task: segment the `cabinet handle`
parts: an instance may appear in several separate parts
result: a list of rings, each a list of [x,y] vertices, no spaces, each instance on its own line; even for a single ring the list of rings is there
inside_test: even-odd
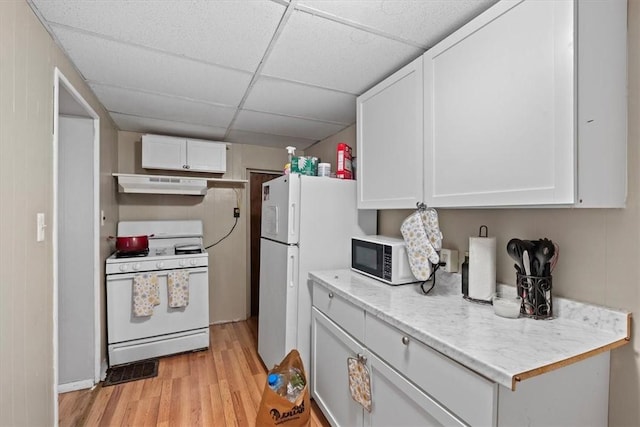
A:
[[[367,362],[367,358],[364,354],[358,353],[356,354],[357,358],[362,364],[366,364]]]
[[[409,337],[405,336],[402,337],[402,342],[404,345],[408,345],[410,340]]]
[[[333,292],[329,292],[328,296],[331,300],[334,296]]]
[[[190,166],[189,165],[185,165],[186,170],[187,169],[190,169]]]

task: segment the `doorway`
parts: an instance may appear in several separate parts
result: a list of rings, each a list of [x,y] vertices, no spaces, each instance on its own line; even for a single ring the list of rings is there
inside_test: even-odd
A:
[[[54,136],[53,182],[54,204],[53,216],[54,356],[54,397],[59,393],[92,387],[100,380],[101,372],[99,231],[99,117],[60,71],[56,68],[54,74]]]
[[[261,225],[262,195],[262,184],[275,178],[283,174],[274,172],[266,172],[250,171],[249,178],[250,198],[249,202],[250,208],[250,280],[251,287],[250,298],[250,313],[251,317],[257,316],[259,312],[259,288],[260,266],[260,247]]]

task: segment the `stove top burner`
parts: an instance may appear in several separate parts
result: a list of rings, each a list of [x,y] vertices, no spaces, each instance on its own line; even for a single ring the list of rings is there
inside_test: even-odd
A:
[[[118,251],[116,252],[115,257],[118,258],[127,258],[144,257],[148,256],[149,252],[149,251],[148,247],[147,249],[139,251],[124,252]]]

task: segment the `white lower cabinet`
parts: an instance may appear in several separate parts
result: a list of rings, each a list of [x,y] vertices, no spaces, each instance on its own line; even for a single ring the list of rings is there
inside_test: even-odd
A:
[[[328,421],[334,426],[363,426],[363,408],[351,398],[349,387],[347,371],[347,359],[364,353],[365,348],[313,307],[312,312],[312,361],[311,378],[312,396],[320,407]]]
[[[324,287],[314,282],[313,291],[312,330],[311,394],[331,425],[348,427],[447,426],[480,426],[487,427],[508,426],[606,426],[608,415],[609,352],[605,352],[559,369],[519,382],[516,392],[497,384],[438,352],[416,339]],[[370,413],[351,397],[347,361],[351,356],[365,363],[370,375],[372,404]]]
[[[335,426],[377,426],[381,427],[396,426],[423,426],[464,425],[436,402],[360,344],[314,307],[312,315],[312,395],[331,424]],[[373,411],[368,412],[350,396],[347,362],[348,358],[362,356],[371,375]]]
[[[367,365],[370,371],[372,388],[372,413],[365,412],[365,426],[373,427],[404,426],[408,427],[423,426],[462,426],[466,425],[451,414],[447,410],[373,354],[368,351],[367,360]]]

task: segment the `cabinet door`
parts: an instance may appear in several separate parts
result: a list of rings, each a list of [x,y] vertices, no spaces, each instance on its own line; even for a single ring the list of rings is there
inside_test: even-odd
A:
[[[423,161],[423,87],[422,58],[418,58],[362,95],[357,98],[357,114],[358,208],[367,209],[415,208],[417,202],[422,200]]]
[[[409,427],[418,426],[464,426],[465,424],[451,414],[444,408],[377,357],[370,353],[367,357],[371,376],[372,398],[372,413],[365,413],[365,425],[370,427],[405,426]]]
[[[188,169],[192,171],[222,173],[226,173],[226,144],[217,142],[199,140],[187,139],[187,161]]]
[[[332,425],[345,427],[354,426],[363,426],[363,408],[352,399],[349,388],[347,358],[354,357],[358,354],[364,354],[364,348],[315,308],[312,308],[312,353],[311,388],[312,396]]]
[[[186,139],[156,135],[143,135],[142,140],[142,167],[152,169],[184,170],[186,165]]]
[[[570,204],[574,203],[575,181],[574,1],[530,1],[500,2],[424,54],[425,139],[425,202],[431,206],[491,206],[552,204]]]

